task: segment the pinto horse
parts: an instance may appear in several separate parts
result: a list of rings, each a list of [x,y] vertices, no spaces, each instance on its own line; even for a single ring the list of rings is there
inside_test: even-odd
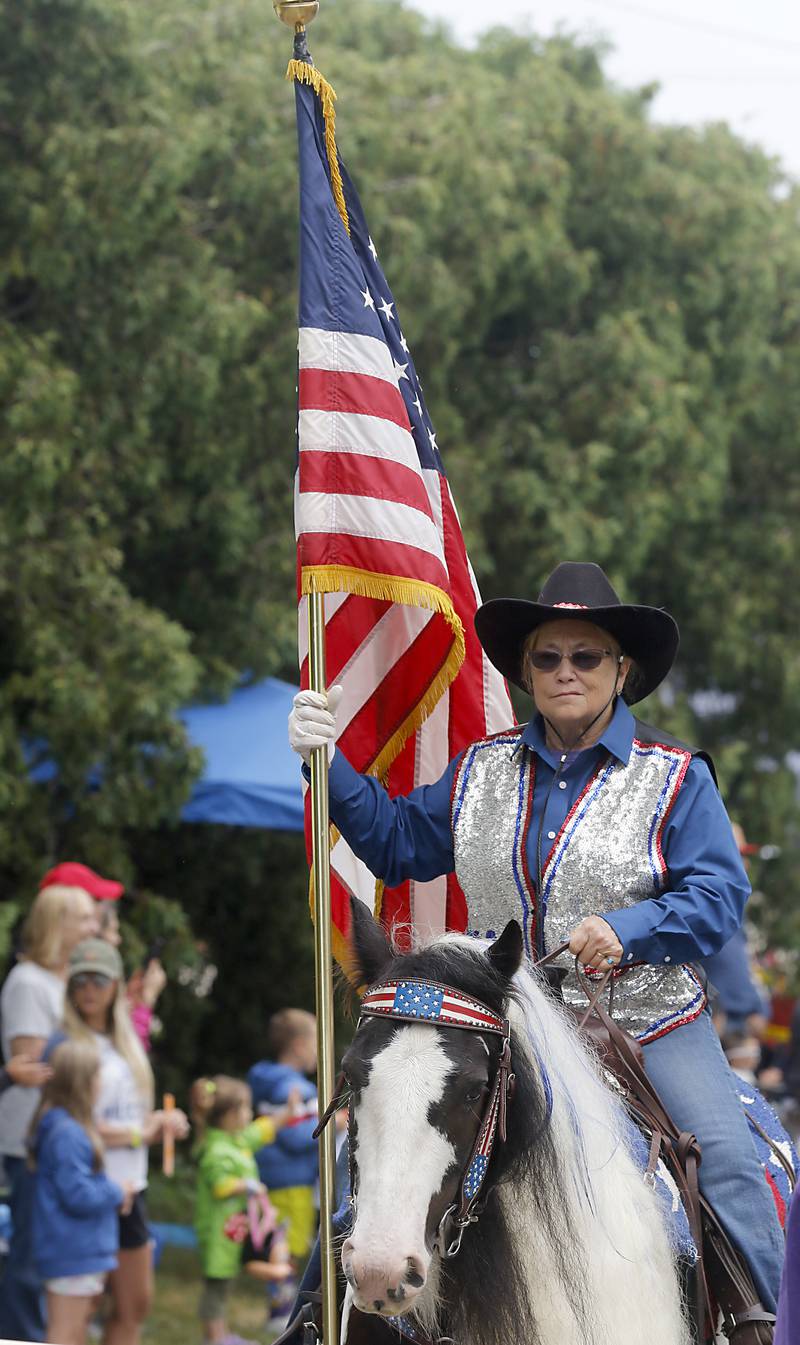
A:
[[[445,935],[421,950],[399,956],[361,903],[353,902],[353,948],[360,980],[369,986],[400,982],[414,990],[445,987],[487,1011],[486,1020],[506,1021],[515,1083],[506,1118],[500,1117],[486,1172],[469,1219],[457,1228],[452,1211],[463,1211],[464,1171],[471,1166],[496,1094],[498,1068],[505,1086],[502,1030],[427,1021],[364,1014],[342,1064],[351,1094],[350,1144],[353,1223],[340,1252],[347,1284],[342,1339],[347,1340],[347,1316],[353,1317],[351,1339],[389,1339],[384,1328],[371,1337],[363,1313],[408,1324],[410,1336],[476,1345],[690,1345],[691,1332],[683,1306],[680,1278],[660,1203],[631,1154],[630,1122],[592,1055],[536,973],[522,968],[522,933],[514,921],[490,947],[459,935]]]

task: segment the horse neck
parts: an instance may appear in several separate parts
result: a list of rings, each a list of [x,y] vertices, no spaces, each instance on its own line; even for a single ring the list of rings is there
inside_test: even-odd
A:
[[[518,1051],[540,1079],[548,1078],[552,1095],[550,1196],[563,1216],[560,1227],[542,1220],[543,1192],[526,1180],[517,1188],[501,1187],[500,1198],[509,1227],[516,1230],[517,1244],[530,1284],[535,1284],[537,1336],[543,1345],[582,1345],[590,1337],[595,1345],[642,1345],[685,1345],[688,1339],[677,1275],[659,1207],[630,1154],[630,1123],[620,1101],[606,1083],[598,1062],[563,1009],[552,1001],[529,972],[522,972],[516,980],[520,998],[510,1011]],[[564,1302],[573,1308],[571,1321]]]

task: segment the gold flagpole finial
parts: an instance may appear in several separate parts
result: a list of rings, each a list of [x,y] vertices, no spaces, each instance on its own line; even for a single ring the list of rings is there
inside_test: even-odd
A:
[[[304,28],[313,21],[319,10],[319,0],[273,0],[273,7],[278,19],[296,32]]]

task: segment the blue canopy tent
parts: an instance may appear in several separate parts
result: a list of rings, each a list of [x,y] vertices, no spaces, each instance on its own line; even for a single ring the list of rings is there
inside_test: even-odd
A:
[[[226,702],[189,706],[177,712],[177,716],[186,726],[191,744],[204,751],[205,768],[180,816],[186,821],[293,831],[303,831],[303,802],[298,759],[288,745],[287,720],[297,688],[272,677],[261,682],[237,689]],[[29,744],[30,778],[37,783],[45,783],[57,775],[57,766],[41,741]],[[96,768],[86,779],[90,788],[100,787],[101,772]]]
[[[303,803],[298,758],[288,745],[286,724],[297,688],[272,677],[261,682],[237,689],[225,703],[190,706],[178,712],[193,745],[203,749],[206,767],[181,815],[184,821],[296,831],[303,831]]]

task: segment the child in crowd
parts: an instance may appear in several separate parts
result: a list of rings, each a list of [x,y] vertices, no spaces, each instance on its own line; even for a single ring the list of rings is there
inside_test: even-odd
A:
[[[91,1114],[99,1090],[100,1056],[90,1043],[67,1039],[54,1049],[49,1062],[53,1073],[44,1086],[30,1134],[30,1164],[35,1173],[32,1233],[34,1260],[47,1290],[47,1340],[62,1345],[84,1345],[93,1300],[103,1289],[107,1273],[117,1267],[118,1239],[118,1210],[128,1211],[134,1192],[110,1180],[103,1171],[104,1149]]]
[[[239,1337],[229,1333],[224,1317],[228,1287],[242,1265],[243,1245],[240,1235],[241,1218],[247,1211],[249,1198],[266,1196],[266,1189],[260,1180],[253,1152],[272,1142],[290,1115],[288,1106],[275,1116],[253,1119],[249,1087],[244,1082],[220,1074],[212,1079],[200,1079],[192,1087],[192,1117],[198,1136],[196,1154],[199,1164],[195,1220],[204,1281],[199,1311],[204,1330],[204,1339],[211,1345],[248,1345]],[[262,1279],[278,1280],[292,1275],[284,1240],[274,1232],[262,1251],[266,1259],[248,1261],[247,1269]]]
[[[318,1178],[318,1144],[313,1133],[317,1123],[317,1087],[308,1076],[315,1073],[317,1060],[316,1020],[313,1014],[297,1008],[285,1008],[271,1016],[267,1031],[267,1051],[270,1058],[256,1063],[247,1075],[257,1115],[269,1115],[285,1105],[291,1093],[298,1093],[303,1104],[303,1114],[282,1130],[275,1143],[260,1150],[256,1156],[260,1178],[269,1188],[272,1201],[280,1216],[288,1221],[290,1253],[298,1268],[302,1268],[308,1256],[316,1230],[315,1188]]]

